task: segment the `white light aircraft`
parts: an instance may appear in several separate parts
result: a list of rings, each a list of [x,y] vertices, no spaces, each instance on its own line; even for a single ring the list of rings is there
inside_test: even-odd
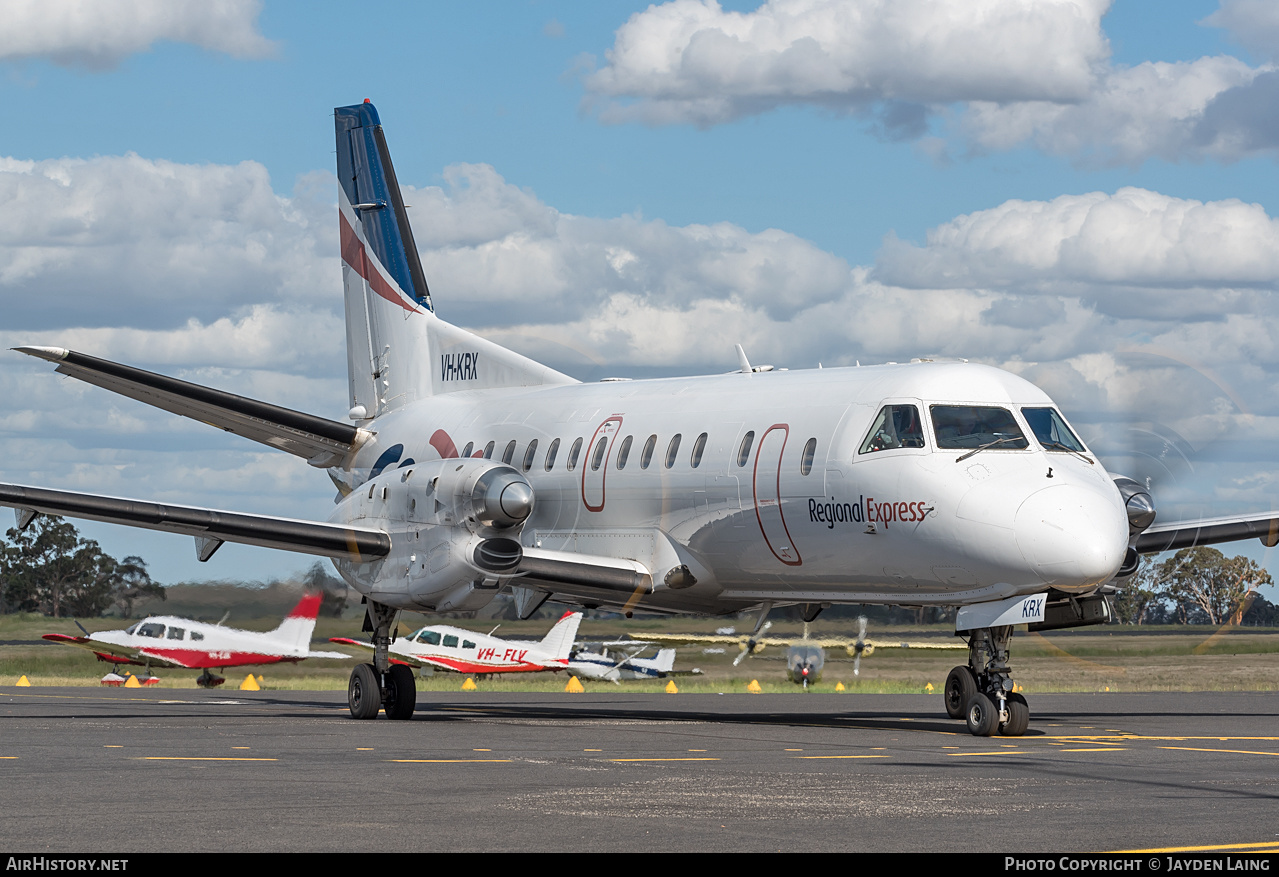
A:
[[[45,634],[42,639],[91,650],[101,660],[115,665],[126,664],[146,667],[149,672],[151,666],[204,670],[196,681],[201,687],[213,688],[226,680],[211,673],[212,669],[301,661],[310,658],[350,659],[349,655],[339,652],[311,651],[310,644],[322,598],[318,593],[304,596],[277,628],[268,632],[247,631],[170,616],[150,616],[124,630],[100,631],[77,637],[60,634]]]
[[[392,663],[480,675],[517,672],[562,671],[569,668],[569,658],[583,613],[570,611],[565,613],[541,641],[509,640],[447,625],[426,626],[392,643],[389,648]],[[331,638],[330,642],[363,648],[374,649],[372,643],[346,638]]]
[[[1251,538],[1279,544],[1279,514],[1156,525],[1154,501],[1144,485],[1106,473],[1045,392],[1010,372],[973,363],[919,361],[898,365],[785,371],[752,366],[739,350],[739,371],[711,376],[585,384],[437,318],[376,110],[369,102],[335,110],[350,404],[344,424],[57,347],[18,348],[56,364],[57,371],[302,457],[329,475],[341,495],[324,523],[0,484],[0,503],[16,507],[20,527],[42,512],[189,534],[205,561],[227,540],[331,557],[342,577],[365,596],[375,659],[353,669],[348,694],[353,717],[375,718],[383,704],[404,704],[416,698],[410,680],[392,674],[389,648],[398,611],[478,609],[505,589],[525,618],[548,597],[582,606],[721,615],[796,603],[809,621],[831,603],[958,605],[956,631],[968,639],[969,661],[952,672],[944,692],[947,710],[977,735],[1024,732],[1030,708],[1014,691],[1008,654],[1014,625],[1032,622],[1054,627],[1106,620],[1103,584],[1134,571],[1141,553]],[[399,705],[387,715],[412,716]]]
[[[673,671],[676,649],[659,649],[653,657],[640,657],[641,653],[651,647],[652,643],[632,641],[615,641],[596,643],[583,643],[576,645],[569,658],[569,670],[571,674],[585,679],[614,682],[661,679],[674,675],[697,675],[701,671]]]

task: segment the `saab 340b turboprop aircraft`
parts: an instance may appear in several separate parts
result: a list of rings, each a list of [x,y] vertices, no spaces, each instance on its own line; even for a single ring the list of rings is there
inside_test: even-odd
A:
[[[1014,624],[1031,623],[1041,629],[1105,621],[1109,615],[1101,585],[1135,570],[1140,553],[1255,537],[1279,542],[1279,514],[1154,526],[1154,502],[1142,484],[1108,475],[1045,393],[1014,374],[975,363],[943,362],[789,371],[752,368],[742,353],[738,372],[711,376],[585,384],[443,321],[436,316],[376,110],[367,102],[335,110],[350,401],[348,423],[328,420],[58,348],[19,348],[57,364],[57,371],[291,453],[328,472],[340,494],[327,522],[302,521],[10,485],[0,486],[0,502],[17,508],[20,527],[38,513],[73,516],[192,535],[202,561],[227,540],[330,557],[343,578],[365,595],[375,658],[352,671],[348,700],[354,718],[411,718],[416,699],[411,679],[392,674],[389,648],[398,610],[477,610],[505,589],[525,616],[550,596],[567,603],[678,613],[728,614],[797,603],[809,620],[831,603],[958,605],[957,632],[968,638],[969,663],[952,671],[944,691],[947,710],[979,735],[1024,733],[1030,714],[1010,675],[1009,646]]]

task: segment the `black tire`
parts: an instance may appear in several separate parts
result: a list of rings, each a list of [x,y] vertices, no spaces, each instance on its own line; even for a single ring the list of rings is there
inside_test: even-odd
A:
[[[988,737],[995,733],[998,721],[998,713],[991,699],[983,693],[978,692],[970,699],[966,711],[966,721],[969,732],[975,736]]]
[[[410,668],[402,664],[392,664],[387,675],[387,696],[384,706],[388,718],[395,720],[411,720],[414,714],[416,701],[416,692],[414,676]]]
[[[1005,736],[1020,736],[1024,735],[1028,727],[1030,716],[1029,708],[1025,698],[1020,693],[1009,694],[1006,700],[1006,708],[1009,716],[1008,721],[1001,724],[999,728],[1000,733]]]
[[[352,719],[376,719],[381,707],[381,693],[376,671],[371,664],[360,664],[353,668],[348,687],[348,702]]]
[[[964,717],[966,707],[973,695],[977,693],[977,686],[976,681],[970,668],[966,666],[957,666],[950,671],[946,681],[943,694],[947,713],[950,718],[957,719]]]

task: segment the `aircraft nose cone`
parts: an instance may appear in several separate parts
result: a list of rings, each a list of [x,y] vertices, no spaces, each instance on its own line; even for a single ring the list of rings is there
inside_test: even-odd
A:
[[[1062,485],[1037,491],[1022,503],[1016,515],[1014,527],[1018,547],[1033,571],[1046,583],[1061,587],[1089,587],[1106,581],[1114,576],[1122,562],[1127,546],[1128,522],[1125,510],[1117,498],[1080,486]]]

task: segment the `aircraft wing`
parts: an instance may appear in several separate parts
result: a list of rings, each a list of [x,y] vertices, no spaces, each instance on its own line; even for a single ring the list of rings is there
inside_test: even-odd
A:
[[[305,521],[158,503],[0,483],[0,505],[17,508],[19,529],[25,528],[34,513],[79,518],[189,535],[195,538],[199,560],[207,560],[223,542],[232,542],[364,562],[386,556],[390,550],[390,537],[381,530],[321,522]]]
[[[453,668],[440,664],[436,664],[425,658],[407,654],[395,653],[390,656],[391,663],[397,663],[413,667],[430,666],[448,670]],[[370,642],[340,637],[331,637],[329,642],[355,647],[370,652],[374,652],[374,647]],[[343,654],[344,658],[351,657]]]
[[[1197,521],[1156,524],[1139,535],[1135,546],[1138,553],[1149,554],[1203,545],[1208,545],[1257,538],[1269,548],[1279,544],[1279,512],[1268,512],[1251,516],[1214,518]]]
[[[111,644],[84,637],[70,636],[62,634],[46,634],[41,637],[51,642],[80,647],[95,653],[99,660],[110,663],[142,666],[146,665],[187,669],[186,665],[166,657],[150,654],[145,650]]]
[[[14,350],[56,363],[58,372],[176,414],[188,417],[304,458],[317,467],[337,465],[368,436],[367,432],[348,424],[330,420],[65,349],[52,347],[19,347]]]

